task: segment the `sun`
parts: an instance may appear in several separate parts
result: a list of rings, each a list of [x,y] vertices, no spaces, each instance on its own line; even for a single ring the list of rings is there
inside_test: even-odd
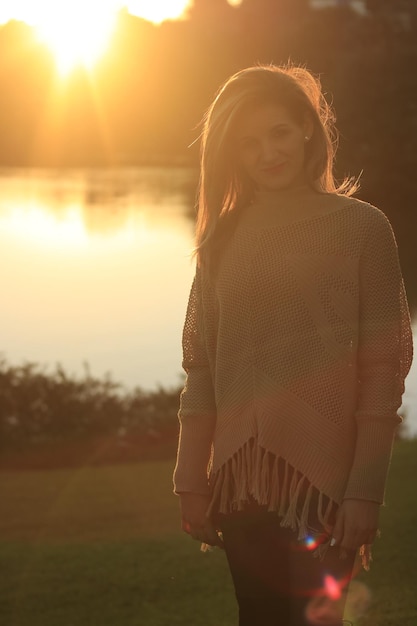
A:
[[[46,10],[38,14],[34,25],[39,38],[52,49],[60,74],[66,74],[77,65],[91,69],[97,60],[107,47],[111,35],[116,23],[117,10],[113,4],[104,0],[71,0],[67,2],[58,2],[44,3]]]
[[[108,47],[112,33],[116,27],[118,12],[124,8],[132,15],[140,17],[159,25],[164,20],[181,18],[192,0],[35,0],[15,0],[0,6],[0,25],[11,19],[22,20],[35,28],[38,38],[49,47],[54,55],[59,73],[66,76],[76,65],[91,69]]]

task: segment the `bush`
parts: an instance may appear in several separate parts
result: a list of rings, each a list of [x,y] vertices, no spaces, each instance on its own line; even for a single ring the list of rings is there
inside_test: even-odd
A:
[[[79,378],[68,376],[59,364],[52,374],[33,362],[18,366],[10,366],[4,359],[0,361],[0,450],[34,444],[76,439],[87,439],[115,435],[122,439],[144,435],[156,439],[168,432],[176,432],[179,388],[167,390],[161,387],[155,391],[146,392],[139,388],[129,392],[108,376],[101,379],[92,376],[87,364],[83,376]]]

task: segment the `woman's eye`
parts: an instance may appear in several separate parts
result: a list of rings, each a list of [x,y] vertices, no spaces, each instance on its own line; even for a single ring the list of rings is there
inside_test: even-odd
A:
[[[257,143],[255,139],[251,139],[249,138],[240,142],[239,147],[240,151],[244,152],[248,152],[256,150],[257,146]]]
[[[273,138],[280,139],[278,138],[283,138],[287,135],[289,131],[288,128],[284,127],[279,127],[272,129],[271,133]]]

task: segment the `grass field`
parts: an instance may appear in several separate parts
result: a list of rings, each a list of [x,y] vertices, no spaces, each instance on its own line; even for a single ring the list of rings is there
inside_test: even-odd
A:
[[[172,461],[65,470],[0,473],[0,626],[233,626],[237,620],[232,588],[223,553],[218,550],[204,554],[199,551],[199,546],[179,531],[178,501],[171,493]],[[387,507],[383,508],[381,524],[382,536],[375,546],[372,570],[359,576],[372,593],[372,604],[359,626],[417,626],[417,620],[417,506],[416,489],[417,467],[417,440],[397,442],[395,449],[387,493]]]

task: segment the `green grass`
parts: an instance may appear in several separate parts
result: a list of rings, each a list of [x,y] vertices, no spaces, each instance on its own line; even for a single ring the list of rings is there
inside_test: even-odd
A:
[[[236,621],[232,587],[223,554],[219,551],[202,554],[198,545],[180,531],[178,501],[172,494],[171,479],[173,465],[173,461],[70,470],[0,473],[0,625],[15,626],[229,626]]]
[[[147,462],[142,464],[35,472],[0,472],[0,624],[6,626],[231,626],[236,625],[236,610],[231,583],[223,553],[218,550],[204,554],[200,553],[198,545],[179,531],[178,501],[171,493],[172,462]],[[359,626],[417,626],[417,602],[415,598],[417,586],[417,500],[416,495],[417,441],[400,441],[396,445],[387,493],[387,507],[383,508],[381,523],[382,536],[375,546],[372,570],[359,576],[372,593],[372,605]]]
[[[361,580],[366,583],[372,593],[373,603],[366,617],[360,622],[360,626],[417,626],[417,439],[396,442],[387,488],[386,505],[381,512],[381,537],[374,545],[374,559],[370,572],[361,575]]]

